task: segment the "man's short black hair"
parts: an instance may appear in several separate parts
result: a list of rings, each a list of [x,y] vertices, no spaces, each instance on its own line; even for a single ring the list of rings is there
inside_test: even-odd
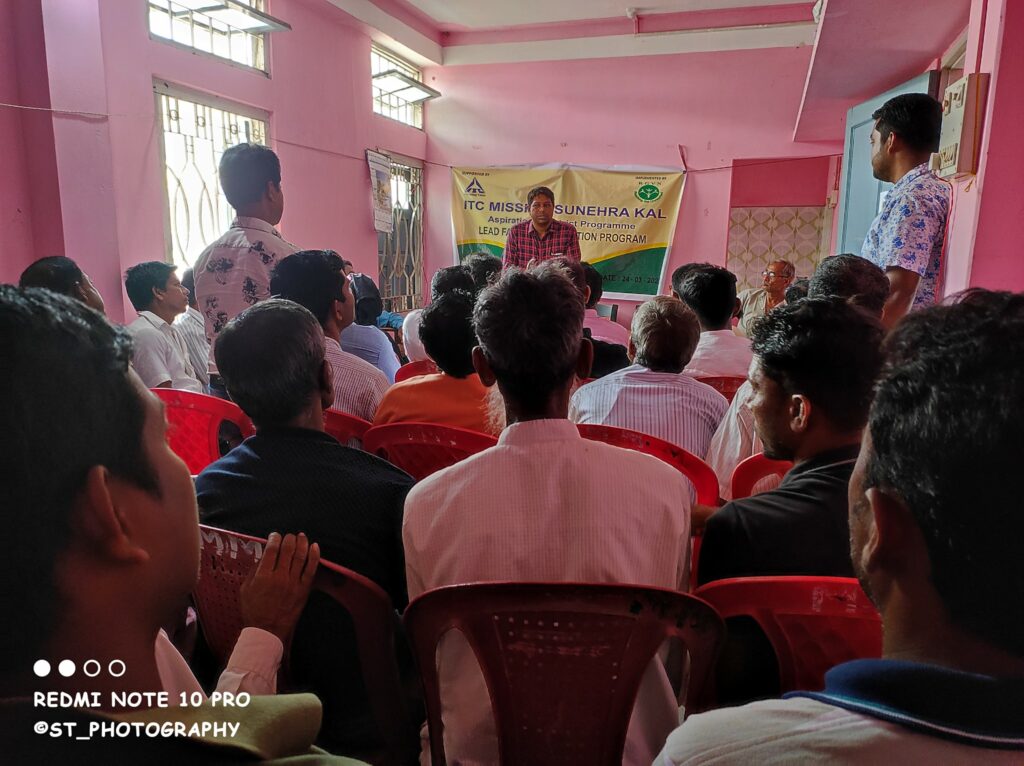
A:
[[[544,195],[554,204],[555,198],[553,191],[549,188],[545,186],[533,187],[528,193],[527,198],[528,205],[532,205],[532,203],[537,196]]]
[[[377,285],[368,274],[354,274],[350,277],[351,289],[355,302],[355,323],[359,325],[376,327],[377,319],[384,310],[383,300]]]
[[[336,252],[328,250],[306,250],[294,253],[278,261],[271,274],[270,291],[273,296],[293,301],[309,310],[323,326],[326,322],[336,301],[345,301],[343,290],[346,277],[343,272],[344,262]]]
[[[469,270],[475,287],[475,292],[478,292],[490,284],[502,270],[502,263],[499,257],[489,252],[478,251],[471,254],[463,260],[463,265]]]
[[[571,281],[559,259],[550,259],[528,271],[508,268],[495,283],[481,292],[474,309],[474,327],[482,349],[503,393],[524,407],[537,409],[547,402],[553,392],[573,378],[583,337],[584,302],[581,289]]]
[[[866,468],[866,487],[880,487],[898,495],[918,523],[928,549],[931,580],[948,613],[951,622],[980,639],[1018,657],[1024,657],[1024,611],[1015,601],[1024,590],[1024,559],[1018,550],[1024,535],[1024,513],[1020,513],[1020,490],[1017,478],[1024,463],[1024,440],[1020,431],[1024,416],[1024,294],[974,289],[958,297],[959,302],[911,313],[897,325],[885,342],[887,361],[879,380],[869,422],[873,450]]]
[[[681,265],[674,270],[671,277],[671,281],[672,289],[676,296],[680,295],[683,280],[691,273],[696,270],[713,267],[711,263],[702,262],[698,263],[689,263]]]
[[[897,96],[887,101],[878,109],[872,115],[883,142],[887,140],[890,133],[894,133],[911,149],[917,152],[934,152],[938,150],[942,118],[942,107],[939,101],[929,95],[921,93],[910,93]]]
[[[0,633],[0,675],[9,678],[22,675],[34,660],[46,656],[45,647],[59,623],[62,606],[57,584],[56,568],[71,539],[73,506],[90,469],[103,465],[113,475],[156,495],[159,486],[142,440],[146,408],[128,373],[133,345],[129,333],[78,301],[45,289],[22,289],[0,284],[0,354],[5,368],[0,380],[0,438],[4,457],[0,462],[0,505],[5,510],[4,529],[11,543],[0,557],[0,601],[10,616],[10,625]]]
[[[125,287],[127,295],[136,311],[147,310],[154,299],[153,289],[164,290],[170,277],[177,269],[175,265],[159,261],[152,261],[138,264],[127,269],[125,276]]]
[[[25,269],[22,273],[19,280],[19,286],[23,288],[44,288],[60,294],[75,297],[74,288],[82,282],[83,274],[81,270],[73,260],[64,256],[48,256],[37,260]]]
[[[250,204],[256,203],[263,197],[268,182],[272,182],[277,188],[281,184],[281,168],[279,159],[273,150],[260,144],[252,143],[242,143],[230,147],[223,153],[219,165],[219,177],[222,189],[228,201],[236,210]]]
[[[478,344],[473,324],[474,295],[462,290],[453,290],[440,296],[422,311],[419,335],[425,350],[443,372],[453,377],[464,378],[473,373],[472,350]]]
[[[838,296],[849,300],[874,316],[880,317],[890,290],[890,283],[884,272],[876,265],[859,256],[850,254],[840,254],[823,259],[810,279],[807,294],[812,297],[831,296]]]
[[[581,262],[587,285],[590,289],[590,294],[589,299],[586,304],[586,308],[590,309],[597,305],[603,296],[603,277],[594,266],[586,262]]]
[[[691,269],[684,277],[676,292],[680,299],[692,309],[699,319],[702,329],[709,330],[719,330],[728,327],[736,309],[737,289],[736,291],[737,278],[733,273],[721,267],[702,264],[701,268]]]
[[[809,298],[793,304],[783,304],[753,322],[751,332],[752,349],[765,375],[779,385],[787,395],[801,394],[809,398],[815,407],[819,408],[833,426],[844,431],[853,431],[865,425],[872,396],[872,389],[882,363],[881,346],[883,331],[879,322],[864,311],[839,298]]]
[[[258,427],[283,426],[301,414],[321,388],[321,373],[325,356],[324,334],[320,324],[309,310],[290,300],[272,298],[256,304],[240,313],[221,331],[214,346],[215,360],[230,396]]]
[[[473,293],[476,292],[475,282],[469,267],[465,264],[440,268],[434,274],[431,281],[431,300],[435,300],[441,295],[452,290],[458,289]]]

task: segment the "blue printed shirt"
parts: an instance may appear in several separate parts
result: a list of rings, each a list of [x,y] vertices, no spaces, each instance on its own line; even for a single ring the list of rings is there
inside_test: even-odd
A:
[[[936,301],[941,268],[941,260],[950,202],[950,186],[931,172],[926,165],[922,164],[910,171],[893,186],[885,200],[881,210],[873,222],[863,244],[861,255],[884,270],[897,267],[916,273],[921,277],[912,308],[917,309],[933,305]]]

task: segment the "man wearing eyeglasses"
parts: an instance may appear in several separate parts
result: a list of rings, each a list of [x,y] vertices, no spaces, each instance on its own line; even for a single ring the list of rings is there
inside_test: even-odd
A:
[[[737,296],[740,303],[739,314],[739,322],[735,329],[737,334],[748,338],[750,325],[754,319],[763,315],[777,306],[785,303],[785,291],[792,283],[795,276],[795,268],[793,264],[784,260],[772,261],[763,273],[763,287],[743,290]]]

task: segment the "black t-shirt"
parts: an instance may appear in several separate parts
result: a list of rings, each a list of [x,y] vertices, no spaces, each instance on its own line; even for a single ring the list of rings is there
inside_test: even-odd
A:
[[[859,446],[851,446],[823,453],[794,467],[776,489],[728,503],[713,514],[707,524],[700,553],[698,577],[700,583],[735,577],[799,575],[849,577],[854,576],[849,554],[848,485]]]

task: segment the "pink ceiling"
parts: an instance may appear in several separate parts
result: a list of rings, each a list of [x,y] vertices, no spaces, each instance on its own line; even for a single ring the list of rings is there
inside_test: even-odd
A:
[[[803,100],[793,136],[796,141],[834,140],[843,134],[846,112],[850,106],[887,90],[926,71],[967,26],[971,2],[966,0],[826,0],[819,24],[813,56],[806,80]]]

